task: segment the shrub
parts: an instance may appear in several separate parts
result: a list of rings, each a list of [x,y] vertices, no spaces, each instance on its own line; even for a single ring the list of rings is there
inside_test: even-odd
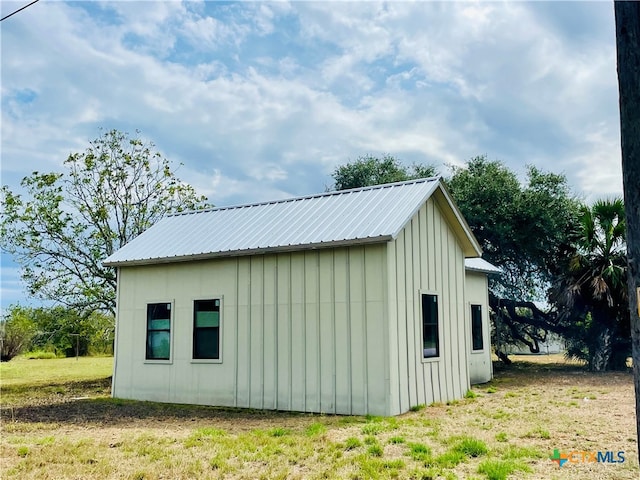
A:
[[[35,351],[31,351],[26,354],[26,356],[30,359],[52,359],[57,358],[57,357],[56,353],[52,351],[36,350]]]
[[[0,361],[9,361],[30,347],[31,341],[35,333],[35,326],[31,319],[26,313],[26,309],[17,306],[10,308],[6,316],[0,322]]]

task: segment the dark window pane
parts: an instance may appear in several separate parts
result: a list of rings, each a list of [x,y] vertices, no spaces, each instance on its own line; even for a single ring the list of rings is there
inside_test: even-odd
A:
[[[219,328],[204,328],[202,329],[198,329],[194,342],[194,358],[201,359],[219,359]]]
[[[214,299],[212,300],[198,300],[194,301],[194,319],[193,342],[193,359],[219,359],[220,343],[220,299]]]
[[[438,357],[439,355],[439,344],[438,321],[438,310],[437,295],[422,294],[423,336],[423,358]]]
[[[146,359],[157,360],[168,360],[170,357],[170,340],[171,318],[171,303],[147,304],[147,328],[146,351]]]
[[[159,303],[157,304],[148,304],[147,309],[147,316],[148,320],[163,319],[171,319],[171,303]]]
[[[147,359],[163,359],[168,360],[170,352],[170,332],[166,331],[149,331],[147,337]]]
[[[473,350],[483,350],[483,342],[482,319],[482,312],[481,305],[471,305],[472,329],[472,346]]]

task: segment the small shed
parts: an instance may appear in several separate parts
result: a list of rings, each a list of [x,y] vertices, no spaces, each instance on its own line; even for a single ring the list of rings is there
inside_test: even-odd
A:
[[[466,278],[466,290],[468,321],[471,331],[470,338],[471,342],[469,358],[469,366],[470,384],[486,383],[493,378],[493,372],[491,356],[492,351],[490,342],[491,336],[489,316],[488,283],[488,275],[497,275],[501,273],[500,269],[481,258],[469,258],[465,260]]]
[[[433,178],[173,215],[163,219],[105,260],[104,264],[117,267],[117,313],[113,397],[166,402],[342,414],[396,415],[408,411],[412,406],[462,398],[473,380],[490,378],[487,308],[481,312],[480,333],[472,329],[471,305],[486,305],[486,285],[474,276],[487,274],[465,267],[465,259],[479,257],[482,251],[439,176]],[[482,338],[482,350],[474,350],[476,338]]]

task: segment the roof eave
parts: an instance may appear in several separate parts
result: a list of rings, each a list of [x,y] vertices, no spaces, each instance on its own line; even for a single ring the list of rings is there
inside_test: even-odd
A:
[[[465,267],[465,270],[469,272],[474,272],[488,274],[492,274],[499,275],[503,272],[499,269],[494,270],[492,269],[486,269],[475,267]]]
[[[247,249],[232,250],[220,252],[212,252],[189,255],[176,256],[142,259],[118,261],[119,260],[108,261],[108,259],[103,262],[103,266],[112,267],[121,267],[162,264],[194,261],[230,257],[256,255],[272,253],[283,253],[296,251],[315,250],[331,248],[335,248],[358,245],[367,245],[377,243],[383,243],[392,240],[392,235],[381,235],[381,236],[343,240],[327,242],[322,242],[271,247]]]
[[[443,201],[438,202],[438,197],[434,196],[436,192],[440,193],[453,218],[455,225],[459,227],[461,233],[462,233],[461,237],[466,240],[462,245],[465,258],[474,258],[482,256],[482,249],[471,229],[453,199],[442,179],[440,179],[437,183],[430,196],[433,196],[439,204]]]

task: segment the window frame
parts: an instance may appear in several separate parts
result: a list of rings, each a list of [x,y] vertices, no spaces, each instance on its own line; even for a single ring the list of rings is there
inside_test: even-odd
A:
[[[223,295],[214,294],[206,297],[201,296],[191,299],[192,319],[191,327],[192,331],[191,358],[191,363],[210,363],[214,364],[223,362],[223,336],[224,320],[223,316],[224,302]],[[196,342],[197,330],[207,328],[207,327],[196,327],[196,302],[207,302],[210,301],[219,301],[218,311],[219,313],[218,334],[218,358],[196,358]],[[209,327],[210,328],[217,328],[215,327]]]
[[[420,316],[419,315],[420,329],[420,349],[419,349],[421,361],[425,363],[442,360],[442,315],[440,301],[441,295],[437,292],[434,291],[420,290],[418,296]],[[425,321],[423,303],[423,296],[435,297],[436,299],[436,341],[436,355],[425,356],[424,350],[425,334]]]
[[[485,343],[484,338],[484,332],[483,313],[482,304],[478,304],[470,303],[471,337],[471,346],[472,352],[483,352]],[[476,337],[474,334],[475,331],[474,326],[474,322],[477,318],[479,321],[479,339],[481,344],[480,348],[476,348],[475,341]],[[477,311],[479,312],[479,317],[474,316],[474,307],[477,307]]]
[[[175,321],[175,301],[163,299],[161,300],[150,300],[145,302],[145,317],[144,332],[145,342],[144,363],[155,364],[169,364],[173,363],[174,344],[173,339],[174,339]],[[169,358],[148,358],[149,348],[149,305],[165,304],[170,306],[169,331]],[[166,331],[166,329],[159,329],[151,331]]]

